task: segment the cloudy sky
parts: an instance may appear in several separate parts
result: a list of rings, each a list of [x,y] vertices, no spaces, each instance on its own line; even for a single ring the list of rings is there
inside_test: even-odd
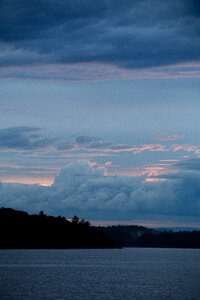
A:
[[[134,223],[152,226],[199,226],[200,222],[200,44],[200,2],[196,0],[59,0],[2,0],[0,5],[0,207],[10,207],[34,213],[43,210],[48,214],[71,216],[75,214],[98,223]]]

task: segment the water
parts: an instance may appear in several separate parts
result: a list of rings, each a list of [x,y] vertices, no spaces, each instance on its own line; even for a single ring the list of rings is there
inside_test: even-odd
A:
[[[153,300],[157,299],[162,300],[168,299],[173,300],[200,300],[200,250],[170,249],[147,249],[133,248],[131,249],[93,250],[0,250],[0,299],[38,300],[39,299],[105,300]]]

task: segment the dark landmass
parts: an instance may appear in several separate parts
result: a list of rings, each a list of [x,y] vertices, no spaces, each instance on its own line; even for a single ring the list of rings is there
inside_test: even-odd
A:
[[[32,215],[22,211],[18,211],[10,208],[0,208],[0,249],[48,249],[55,248],[53,249],[76,248],[115,248],[119,246],[101,231],[94,227],[92,227],[88,221],[82,220],[75,216],[71,221],[66,220],[66,218],[58,216],[58,217],[49,216],[45,215],[42,211],[38,214]]]
[[[148,247],[171,248],[200,248],[200,230],[187,231],[181,230],[177,232],[170,230],[162,231],[154,229],[150,229],[142,226],[132,225],[123,225],[104,227],[100,227],[91,226],[89,222],[74,216],[72,220],[68,220],[64,217],[59,216],[57,217],[45,215],[42,211],[38,214],[30,215],[27,212],[19,211],[9,208],[0,208],[0,249],[48,249],[52,248],[56,249],[75,248],[111,248],[134,247]]]
[[[155,230],[162,231],[171,231],[175,232],[186,231],[191,231],[189,232],[194,231],[200,231],[200,228],[192,227],[158,227],[154,229],[157,229]]]
[[[154,229],[151,229],[140,226],[111,226],[103,229],[104,233],[109,237],[114,239],[115,242],[119,244],[123,247],[146,247],[169,248],[193,248],[200,249],[200,230],[186,231],[182,231],[174,232],[171,230],[162,231]]]

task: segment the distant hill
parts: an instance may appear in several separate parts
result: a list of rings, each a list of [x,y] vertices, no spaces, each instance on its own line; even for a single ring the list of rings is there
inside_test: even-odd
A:
[[[39,214],[29,215],[27,212],[19,211],[9,208],[0,208],[0,249],[13,249],[20,248],[24,249],[41,248],[110,248],[133,247],[150,247],[173,248],[200,248],[200,230],[195,230],[189,231],[183,230],[175,232],[171,230],[156,229],[152,229],[141,226],[133,225],[99,227],[91,226],[89,222],[74,216],[70,221],[63,217],[59,216],[57,217],[45,215],[42,210]]]
[[[152,229],[140,226],[133,226],[125,225],[123,226],[114,226],[108,227],[103,229],[105,235],[115,240],[115,242],[119,244],[123,247],[148,247],[171,248],[200,248],[200,230],[186,231],[183,230],[175,232],[171,230],[167,230],[161,231],[156,229]]]
[[[117,243],[123,247],[133,247],[138,246],[138,243],[141,237],[146,234],[150,234],[152,231],[152,230],[142,226],[132,225],[117,225],[115,226],[101,227],[101,231],[107,236],[112,239]]]
[[[190,227],[160,227],[158,228],[154,228],[155,230],[162,231],[171,231],[175,232],[186,231],[191,231],[189,232],[194,231],[200,231],[200,228]]]

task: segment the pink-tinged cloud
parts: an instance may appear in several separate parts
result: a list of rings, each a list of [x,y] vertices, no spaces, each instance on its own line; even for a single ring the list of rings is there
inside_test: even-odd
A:
[[[62,81],[95,81],[118,80],[131,80],[152,79],[195,78],[200,78],[200,66],[198,62],[189,63],[183,64],[179,64],[168,66],[155,67],[146,69],[123,69],[118,66],[104,63],[93,62],[91,63],[84,63],[62,64],[38,64],[30,65],[6,67],[2,67],[1,70],[0,78],[22,78],[51,80]]]
[[[160,163],[175,163],[179,161],[178,159],[163,159],[158,161],[162,162]]]
[[[111,153],[116,153],[131,152],[135,154],[139,154],[146,151],[155,152],[164,152],[168,151],[167,147],[165,145],[159,144],[143,144],[145,145],[133,146],[129,146],[131,147],[120,145],[114,147],[102,148],[86,148],[83,150],[88,151],[96,152]]]
[[[0,166],[1,169],[7,169],[18,170],[22,168],[23,167],[15,163],[1,163]]]
[[[174,152],[185,151],[183,152],[193,153],[198,156],[200,156],[200,147],[198,146],[197,146],[186,144],[182,145],[173,145],[171,146],[171,150]]]
[[[167,151],[167,147],[165,145],[159,144],[145,144],[139,147],[136,147],[133,151],[133,153],[138,154],[136,153],[141,153],[145,151],[156,152],[165,152]]]
[[[160,178],[148,177],[150,178],[145,178],[145,180],[143,181],[148,182],[156,182],[165,181],[165,179]]]
[[[96,162],[92,161],[88,161],[88,165],[91,167],[97,167],[98,165]],[[81,163],[81,160],[80,161]]]
[[[179,172],[179,171],[178,167],[173,165],[174,164],[155,164],[153,165],[147,165],[135,168],[125,168],[118,166],[116,167],[118,168],[107,169],[106,176],[115,176],[134,177],[145,177],[144,181],[149,182],[154,182],[163,181],[162,177],[161,179],[156,177],[159,176],[170,174],[175,174]]]
[[[46,176],[49,174],[44,174],[47,175],[42,177],[38,175],[43,175],[41,174],[34,174],[37,176],[34,176],[34,177],[30,175],[28,176],[23,176],[17,175],[12,177],[10,176],[6,176],[0,177],[0,182],[9,183],[25,184],[30,185],[37,184],[43,186],[50,186],[52,185],[54,181],[54,177]]]
[[[103,151],[97,151],[100,149],[96,149],[95,153],[77,153],[67,154],[63,154],[63,158],[71,159],[75,159],[80,160],[85,158],[86,159],[96,157],[110,157],[115,156],[115,155],[111,153],[106,153],[108,152],[101,149]]]
[[[151,177],[163,175],[173,173],[177,173],[178,171],[178,169],[175,169],[175,168],[171,166],[166,164],[167,165],[162,164],[164,165],[159,164],[155,164],[155,165],[148,166],[144,168],[145,172],[145,176],[146,175],[149,177]]]

